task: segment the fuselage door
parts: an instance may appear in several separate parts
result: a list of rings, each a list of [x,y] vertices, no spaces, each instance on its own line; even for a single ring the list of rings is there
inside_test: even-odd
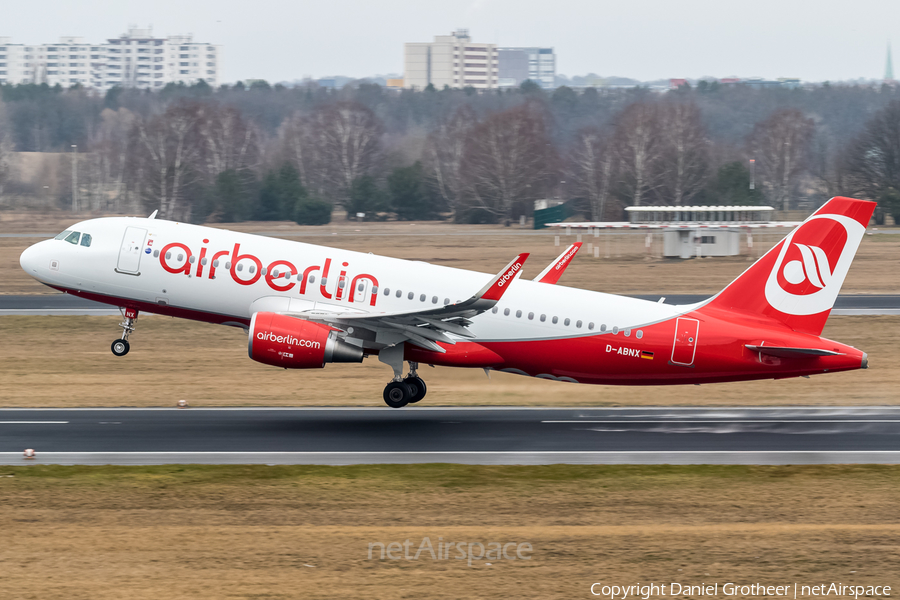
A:
[[[116,270],[121,273],[138,275],[139,273],[139,267],[144,243],[147,233],[146,229],[135,227],[127,227],[122,241]]]
[[[679,317],[676,321],[676,327],[671,360],[672,363],[685,366],[692,366],[694,361],[698,341],[699,323],[698,319]]]

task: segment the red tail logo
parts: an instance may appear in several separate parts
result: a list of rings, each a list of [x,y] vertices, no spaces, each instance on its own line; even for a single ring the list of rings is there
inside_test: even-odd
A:
[[[785,238],[765,288],[766,299],[772,307],[784,313],[794,315],[810,315],[829,310],[833,305],[865,229],[857,220],[838,214],[822,214],[811,218]]]

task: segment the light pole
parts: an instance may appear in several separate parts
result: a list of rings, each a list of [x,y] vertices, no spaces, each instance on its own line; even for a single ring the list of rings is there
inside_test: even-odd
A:
[[[74,144],[70,146],[73,150],[72,155],[72,210],[74,214],[78,212],[77,182],[77,145]]]

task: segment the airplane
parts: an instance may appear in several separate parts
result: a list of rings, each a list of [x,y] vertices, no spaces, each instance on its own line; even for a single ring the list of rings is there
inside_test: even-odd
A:
[[[119,307],[123,314],[122,336],[111,343],[113,355],[126,356],[140,311],[245,328],[250,359],[272,366],[298,369],[321,368],[328,363],[357,363],[374,355],[394,371],[382,394],[387,406],[398,408],[421,401],[428,388],[417,372],[420,364],[502,371],[546,379],[587,384],[650,385],[695,384],[794,377],[867,368],[868,356],[856,348],[819,337],[874,211],[875,203],[835,196],[714,297],[691,305],[674,305],[567,287],[555,283],[580,246],[572,245],[532,282],[521,277],[528,253],[519,254],[495,275],[158,219],[126,217],[97,218],[80,222],[55,237],[30,246],[20,256],[21,267],[31,276],[56,290]]]

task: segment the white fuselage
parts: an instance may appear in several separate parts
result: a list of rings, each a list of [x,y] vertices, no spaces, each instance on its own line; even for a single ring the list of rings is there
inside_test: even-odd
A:
[[[105,297],[108,303],[125,305],[127,301],[166,307],[215,317],[203,320],[246,326],[255,311],[298,312],[310,309],[377,313],[421,310],[467,299],[492,278],[489,274],[201,226],[144,218],[104,218],[82,221],[69,229],[92,236],[89,248],[57,239],[33,245],[21,257],[24,270],[41,282],[59,289]],[[528,280],[520,277],[493,310],[475,317],[469,329],[478,341],[511,341],[567,338],[627,330],[669,319],[689,309]]]

